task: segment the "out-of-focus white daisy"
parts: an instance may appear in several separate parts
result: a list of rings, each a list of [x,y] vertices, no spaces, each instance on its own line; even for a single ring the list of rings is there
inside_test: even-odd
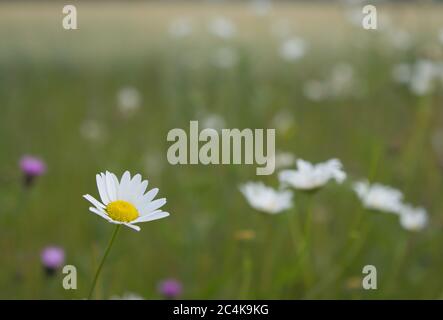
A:
[[[420,207],[416,208],[406,204],[406,205],[401,206],[399,213],[400,213],[400,223],[405,230],[415,231],[419,231],[423,229],[427,226],[428,220],[428,216],[427,212],[424,208]]]
[[[271,10],[272,6],[272,4],[270,0],[252,0],[251,3],[251,7],[254,14],[258,16],[265,16],[269,14]]]
[[[139,92],[136,88],[132,87],[126,87],[121,89],[120,89],[117,95],[118,108],[121,113],[125,115],[129,115],[133,113],[138,109],[139,109],[141,102],[141,96]]]
[[[287,152],[281,152],[281,151],[276,153],[274,157],[272,157],[270,161],[274,161],[274,165],[273,166],[276,170],[284,168],[287,168],[291,166],[295,163],[296,159],[295,155],[291,153]]]
[[[437,69],[435,64],[429,60],[420,60],[415,63],[413,68],[413,72],[410,81],[410,87],[411,91],[417,95],[424,95],[429,93],[433,88]]]
[[[315,80],[309,80],[304,84],[303,88],[303,92],[304,94],[309,100],[318,102],[324,100],[328,95],[327,88],[325,84],[321,81]]]
[[[238,59],[238,55],[236,51],[232,48],[230,47],[222,47],[217,49],[214,55],[214,60],[213,60],[215,65],[220,68],[230,68],[237,64]]]
[[[290,130],[293,127],[294,123],[294,114],[290,111],[287,109],[286,109],[279,111],[273,118],[271,124],[279,132],[283,134]]]
[[[388,186],[383,185],[378,183],[370,184],[366,181],[362,181],[354,184],[353,188],[359,198],[362,202],[364,207],[368,209],[376,210],[386,212],[398,214],[400,210],[403,205],[403,194],[398,190]]]
[[[90,119],[83,122],[80,127],[80,132],[83,137],[87,140],[91,141],[92,142],[98,142],[102,141],[105,137],[105,131],[102,125],[96,121]]]
[[[230,20],[224,17],[216,17],[210,22],[209,29],[213,34],[221,38],[227,39],[232,37],[235,36],[236,32],[236,28],[234,23]]]
[[[169,26],[169,33],[174,37],[180,38],[188,36],[192,33],[193,30],[191,21],[187,18],[180,18],[171,22]]]
[[[271,214],[275,214],[291,208],[293,204],[292,201],[293,194],[288,190],[283,190],[279,191],[267,186],[260,182],[249,182],[245,184],[240,186],[240,190],[245,197],[248,202],[254,209]]]
[[[297,189],[306,190],[313,190],[322,187],[332,179],[341,184],[346,178],[346,174],[342,169],[342,163],[337,159],[332,159],[325,162],[314,165],[299,158],[297,161],[297,170],[284,170],[279,173],[279,179],[281,184],[291,186]]]
[[[217,131],[219,131],[226,127],[226,123],[224,118],[222,115],[215,113],[210,113],[202,117],[201,122],[201,127],[204,129],[213,129]]]
[[[128,293],[125,293],[121,296],[115,295],[110,297],[110,300],[144,300],[144,298],[138,294],[130,292],[126,292]]]
[[[95,206],[90,208],[90,211],[98,215],[113,224],[122,224],[137,231],[141,228],[135,224],[160,219],[169,216],[169,213],[159,210],[166,202],[165,198],[153,200],[159,191],[158,187],[146,192],[148,184],[147,180],[142,181],[141,175],[137,174],[131,178],[130,172],[126,171],[119,182],[114,173],[107,172],[96,175],[96,180],[101,202],[88,194],[83,197],[91,203]]]
[[[392,28],[392,29],[387,30],[386,34],[387,36],[388,43],[392,45],[395,48],[400,50],[404,50],[408,49],[411,45],[412,43],[412,39],[410,34],[406,30],[396,29]]]
[[[355,81],[354,78],[354,71],[352,66],[348,63],[337,63],[332,69],[329,81],[329,85],[330,93],[335,96],[340,96],[346,94],[350,92]]]
[[[288,61],[295,61],[301,58],[305,55],[307,50],[307,46],[306,42],[302,39],[297,37],[293,37],[284,41],[280,47],[280,54],[282,58]]]
[[[360,27],[362,26],[362,22],[363,16],[362,9],[360,6],[358,7],[351,6],[350,8],[345,11],[345,19],[352,25],[356,27]]]

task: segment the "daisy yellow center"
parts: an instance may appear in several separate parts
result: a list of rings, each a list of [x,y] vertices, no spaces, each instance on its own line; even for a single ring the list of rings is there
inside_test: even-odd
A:
[[[123,222],[130,222],[138,218],[139,214],[135,206],[128,202],[120,200],[109,203],[106,208],[106,212],[108,213],[109,217],[116,221]]]

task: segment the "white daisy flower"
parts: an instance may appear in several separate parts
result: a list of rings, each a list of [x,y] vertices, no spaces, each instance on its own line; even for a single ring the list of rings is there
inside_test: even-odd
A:
[[[274,157],[271,157],[271,161],[275,162],[274,163],[274,167],[277,169],[281,169],[291,167],[296,160],[296,156],[294,154],[287,152],[280,152],[280,151],[276,153]]]
[[[245,197],[248,202],[254,209],[268,213],[275,214],[288,209],[292,208],[292,199],[293,195],[291,191],[285,190],[279,191],[274,189],[270,187],[265,186],[262,182],[249,182],[241,186],[240,185],[240,190]]]
[[[426,227],[428,220],[428,215],[425,209],[421,207],[415,208],[411,206],[406,204],[401,207],[400,212],[400,223],[404,229],[412,231],[419,231]]]
[[[297,60],[301,58],[305,55],[307,50],[307,46],[306,42],[302,39],[295,37],[287,40],[283,42],[280,48],[280,54],[282,58],[289,61],[293,61]]]
[[[400,191],[388,186],[376,183],[371,185],[366,181],[355,183],[353,188],[356,193],[362,202],[365,208],[398,214],[400,212],[402,205],[403,195]]]
[[[126,171],[119,182],[115,174],[109,172],[101,173],[96,176],[97,185],[101,200],[101,202],[88,194],[83,197],[91,203],[95,206],[90,208],[90,211],[98,215],[111,223],[118,224],[122,224],[139,232],[141,228],[135,224],[151,221],[163,218],[169,216],[169,213],[159,210],[166,202],[166,198],[158,199],[153,201],[159,190],[157,187],[146,192],[148,184],[147,180],[142,181],[140,173],[132,177],[128,171]]]
[[[173,37],[182,38],[188,36],[192,33],[193,28],[190,20],[186,18],[179,18],[179,19],[172,21],[169,27],[169,32]]]
[[[297,161],[297,170],[284,170],[279,173],[279,177],[280,183],[288,185],[300,190],[311,190],[319,188],[325,185],[329,180],[333,179],[338,183],[342,183],[346,178],[346,174],[342,169],[342,163],[337,159],[332,159],[322,163],[314,165],[299,158]]]
[[[303,87],[303,92],[306,97],[310,100],[318,102],[324,100],[328,95],[327,89],[327,85],[320,81],[316,80],[310,80],[305,83]]]
[[[252,11],[258,16],[265,16],[269,14],[272,8],[272,4],[270,0],[253,0],[251,4]]]
[[[138,109],[139,109],[141,102],[141,95],[139,91],[135,88],[133,87],[127,87],[120,89],[117,95],[118,104],[118,108],[121,113],[125,115],[129,115],[133,113]]]
[[[209,28],[212,33],[217,36],[221,38],[227,39],[233,37],[236,33],[236,28],[234,23],[230,20],[224,17],[217,17],[211,21]]]

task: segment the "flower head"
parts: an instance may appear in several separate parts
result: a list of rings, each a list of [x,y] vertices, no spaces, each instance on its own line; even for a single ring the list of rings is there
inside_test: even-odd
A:
[[[120,182],[114,174],[109,172],[101,173],[96,176],[97,185],[101,200],[101,202],[88,194],[83,197],[91,203],[95,206],[90,208],[90,211],[100,216],[109,222],[116,224],[122,224],[137,231],[141,230],[136,224],[160,219],[169,216],[169,213],[159,210],[166,202],[165,198],[153,200],[159,190],[157,187],[146,192],[149,182],[146,180],[142,181],[142,176],[138,174],[132,177],[127,170],[123,175]]]
[[[178,297],[182,294],[182,290],[183,290],[181,282],[175,279],[171,278],[163,281],[159,283],[158,288],[159,293],[163,296],[168,299],[173,299]]]
[[[121,89],[120,89],[117,95],[118,104],[118,108],[120,112],[124,115],[130,115],[134,113],[140,107],[141,101],[142,100],[141,95],[137,89],[133,87],[126,87]]]
[[[209,28],[212,33],[218,37],[227,39],[232,37],[234,36],[236,32],[236,28],[234,23],[230,20],[224,17],[217,17],[211,21]]]
[[[240,190],[245,197],[248,202],[254,209],[268,213],[275,214],[288,209],[292,207],[292,199],[293,195],[291,191],[286,190],[278,191],[266,186],[260,182],[250,182],[240,186]]]
[[[43,266],[47,272],[48,274],[52,274],[64,264],[65,258],[65,254],[64,250],[60,247],[56,246],[49,246],[45,248],[44,248],[41,253],[41,261]]]
[[[329,180],[333,179],[338,183],[342,183],[346,178],[346,174],[342,169],[342,163],[337,159],[332,159],[322,163],[314,165],[306,161],[299,159],[297,162],[297,170],[284,170],[279,173],[279,177],[280,183],[289,185],[297,189],[306,190],[312,190],[317,189],[325,185]]]
[[[25,183],[26,186],[30,186],[34,181],[36,177],[40,176],[46,173],[47,168],[45,162],[39,158],[32,156],[27,155],[22,157],[19,164],[20,168],[24,175]]]
[[[283,42],[280,48],[280,54],[282,58],[288,61],[293,61],[297,60],[301,58],[305,55],[307,50],[307,46],[306,42],[302,39],[294,37],[287,40]]]
[[[169,27],[169,33],[173,36],[179,38],[185,37],[190,35],[192,32],[193,28],[190,20],[186,18],[180,18],[171,22],[170,26]]]
[[[358,182],[354,184],[354,190],[366,208],[376,210],[393,213],[399,213],[402,206],[403,195],[400,191],[388,186],[376,183],[371,185],[368,182],[364,181],[362,182]]]
[[[415,231],[419,231],[426,227],[428,220],[428,215],[425,209],[421,207],[415,208],[411,206],[406,204],[406,205],[401,206],[399,213],[400,213],[400,223],[405,230]]]

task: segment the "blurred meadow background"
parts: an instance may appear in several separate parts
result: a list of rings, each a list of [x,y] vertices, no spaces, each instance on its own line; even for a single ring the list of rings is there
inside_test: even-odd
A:
[[[81,196],[87,193],[98,196],[94,175],[103,171],[140,173],[169,200],[164,209],[172,214],[168,218],[141,225],[142,231],[121,230],[98,282],[95,298],[104,299],[132,296],[158,300],[165,295],[159,286],[164,279],[173,279],[180,288],[176,296],[187,299],[357,299],[443,299],[443,32],[443,5],[433,1],[377,2],[378,30],[361,28],[363,1],[291,2],[258,0],[254,1],[175,1],[141,2],[71,1],[77,8],[79,30],[65,31],[62,26],[64,2],[0,1],[0,275],[0,299],[85,299],[95,271],[114,227],[88,211],[89,204]],[[202,128],[276,128],[277,171],[271,176],[255,176],[255,165],[170,165],[166,160],[168,130],[176,128],[188,129],[190,120],[199,120]],[[343,184],[329,183],[313,195],[294,190],[294,207],[274,215],[252,209],[238,188],[247,181],[259,181],[278,189],[278,173],[284,165],[295,170],[298,158],[317,163],[333,158],[340,158],[348,177]],[[400,189],[408,203],[426,208],[427,224],[419,230],[404,228],[396,214],[366,210],[353,189],[353,182],[365,179]],[[24,155],[35,155],[44,161],[48,170],[29,187],[24,187],[19,162]],[[73,264],[78,270],[78,290],[63,290],[61,265]],[[65,256],[49,275],[41,251],[50,246],[60,247]],[[377,266],[378,290],[362,290],[363,265]],[[309,242],[302,229],[309,224]]]

